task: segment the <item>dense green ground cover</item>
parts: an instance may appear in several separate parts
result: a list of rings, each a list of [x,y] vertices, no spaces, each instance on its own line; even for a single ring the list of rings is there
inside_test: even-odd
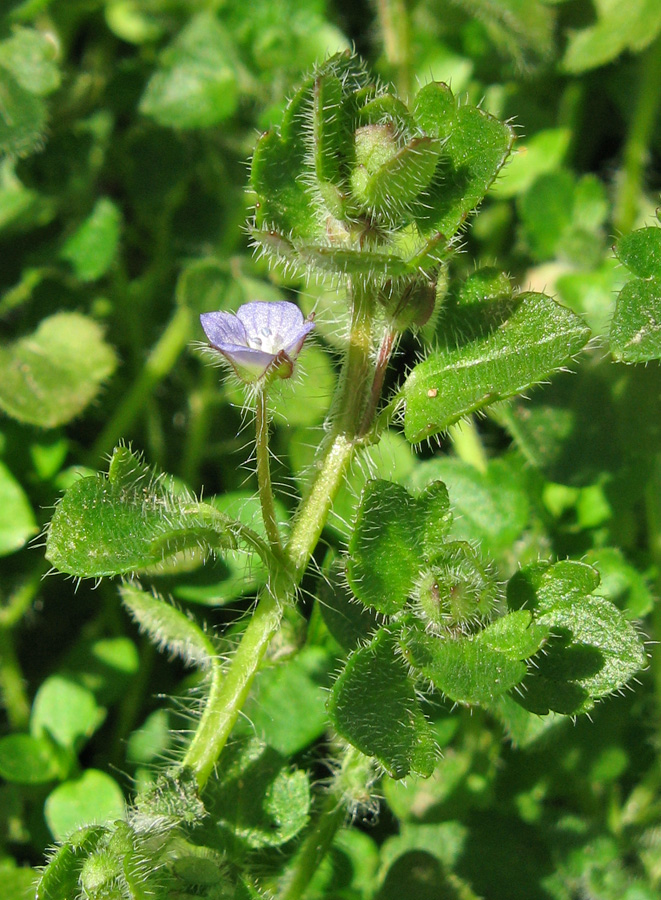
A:
[[[661,11],[658,0],[187,0],[10,0],[0,11],[0,893],[7,900],[190,900],[455,898],[459,900],[655,900],[661,888],[661,618],[661,230],[656,212],[661,182]],[[198,316],[256,301],[296,303],[315,322],[311,335],[262,374],[214,367],[224,356],[208,349]]]

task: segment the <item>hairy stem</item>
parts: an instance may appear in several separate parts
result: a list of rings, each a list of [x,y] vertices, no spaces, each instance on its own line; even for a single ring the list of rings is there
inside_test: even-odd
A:
[[[364,413],[359,432],[362,436],[370,430],[383,390],[383,386],[386,372],[394,348],[397,332],[388,326],[383,336],[376,363],[374,377],[367,406]]]
[[[270,470],[269,447],[269,430],[266,388],[258,389],[256,400],[256,466],[260,503],[266,532],[271,548],[276,555],[281,553],[282,547],[276,515],[273,491]]]
[[[635,223],[640,205],[640,199],[643,188],[644,172],[661,100],[661,38],[658,38],[640,59],[640,73],[637,97],[623,154],[623,167],[617,186],[614,208],[613,223],[616,229],[623,234],[629,232]]]
[[[328,795],[312,829],[308,833],[296,856],[284,890],[280,895],[280,900],[300,900],[311,880],[330,848],[337,831],[342,825],[346,815],[344,806],[332,790]]]
[[[227,669],[221,673],[219,664],[212,674],[210,694],[201,720],[183,761],[184,765],[192,769],[201,789],[206,784],[248,696],[253,680],[271,640],[279,629],[285,604],[292,600],[317,543],[334,499],[357,445],[356,439],[366,403],[373,365],[371,357],[374,301],[371,295],[361,289],[353,293],[351,334],[347,355],[329,417],[329,430],[321,448],[312,483],[300,506],[283,559],[279,554],[274,556],[268,585],[262,590],[258,603]]]

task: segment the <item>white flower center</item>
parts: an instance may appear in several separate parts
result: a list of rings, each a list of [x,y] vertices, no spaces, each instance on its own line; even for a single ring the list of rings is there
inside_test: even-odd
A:
[[[283,347],[283,340],[277,332],[275,333],[269,328],[265,326],[256,333],[246,335],[249,348],[260,350],[268,354],[276,355]]]

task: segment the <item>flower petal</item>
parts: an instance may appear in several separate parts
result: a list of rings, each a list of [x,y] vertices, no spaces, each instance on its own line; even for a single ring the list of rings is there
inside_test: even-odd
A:
[[[245,348],[248,344],[245,328],[241,320],[232,313],[219,311],[200,314],[200,321],[210,343],[214,347],[222,351],[228,346],[239,346]]]

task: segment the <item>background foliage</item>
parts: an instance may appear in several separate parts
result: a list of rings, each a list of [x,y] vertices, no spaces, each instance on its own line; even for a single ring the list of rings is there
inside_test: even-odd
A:
[[[288,97],[304,71],[328,54],[354,45],[379,75],[406,95],[433,78],[515,128],[515,152],[449,264],[452,278],[501,298],[514,286],[549,293],[585,320],[594,337],[573,368],[518,399],[493,404],[474,430],[447,424],[480,405],[449,387],[456,406],[436,412],[440,443],[410,447],[397,427],[346,480],[306,581],[301,613],[289,615],[258,677],[212,804],[217,850],[274,892],[291,858],[305,850],[303,829],[316,810],[339,740],[328,728],[327,691],[342,660],[376,621],[369,596],[364,609],[348,602],[338,570],[367,472],[399,484],[395,506],[440,478],[447,486],[453,513],[450,539],[458,546],[480,545],[501,582],[540,558],[574,561],[564,572],[596,605],[608,598],[653,641],[661,638],[655,603],[661,581],[661,238],[655,213],[661,181],[661,12],[656,0],[381,0],[377,2],[237,0],[24,0],[5,4],[0,19],[0,556],[0,686],[4,705],[0,746],[0,884],[8,900],[28,897],[46,849],[95,816],[120,818],[133,789],[151,784],[164,760],[175,759],[211,649],[184,613],[189,610],[220,633],[228,653],[265,572],[236,551],[224,514],[259,527],[240,391],[200,360],[198,314],[258,299],[296,298],[305,311],[317,309],[317,342],[338,350],[343,312],[333,291],[269,269],[251,253],[244,223],[253,203],[246,164],[260,132],[280,121]],[[342,772],[345,805],[331,851],[318,867],[306,896],[358,900],[399,896],[560,900],[653,900],[661,884],[660,728],[661,658],[650,643],[648,665],[635,688],[598,705],[575,723],[552,713],[541,719],[502,697],[489,713],[438,700],[427,706],[432,742],[443,749],[430,778],[397,779],[400,752],[387,739],[381,779],[372,768]],[[175,478],[159,484],[159,504],[175,511],[203,490],[206,502],[195,508],[195,546],[230,548],[204,566],[178,556],[176,515],[166,536],[158,528],[139,544],[133,539],[130,505],[112,548],[152,587],[176,600],[172,622],[154,622],[149,597],[105,579],[103,533],[81,584],[47,573],[40,536],[63,489],[102,469],[120,439]],[[302,378],[279,394],[274,414],[274,480],[285,485],[278,517],[286,522],[305,475],[337,375],[331,356],[312,344],[301,357]],[[356,714],[350,678],[374,676],[369,659],[392,659],[385,632],[354,654],[332,703],[336,728]],[[452,355],[433,323],[402,343],[395,365],[403,375],[414,365],[424,340],[434,345],[433,376],[452,378]],[[114,456],[109,483],[99,474],[90,503],[104,503],[105,491],[140,490],[134,457],[125,449]],[[191,874],[182,863],[180,896],[222,896],[198,866]],[[157,654],[148,634],[184,634],[179,661]],[[391,667],[384,704],[416,703]],[[420,442],[415,383],[408,382],[406,436]],[[375,563],[355,533],[359,585]],[[447,297],[447,324],[461,334],[460,297]],[[454,681],[458,701],[470,702],[483,687]],[[579,585],[581,562],[599,570],[600,585]],[[430,764],[403,748],[404,764],[423,775]],[[240,788],[247,778],[256,786],[248,800]],[[173,553],[160,568],[163,541]]]

